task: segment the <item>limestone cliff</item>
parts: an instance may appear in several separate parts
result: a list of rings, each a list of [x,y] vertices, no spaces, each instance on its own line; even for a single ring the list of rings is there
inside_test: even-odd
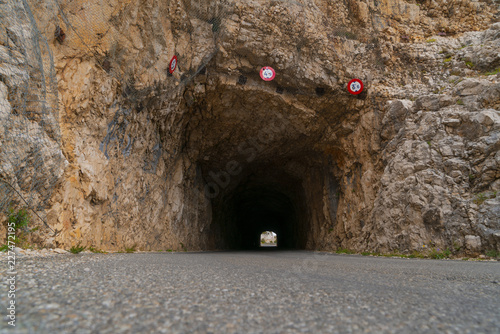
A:
[[[251,248],[261,231],[275,230],[284,247],[331,250],[341,247],[358,250],[403,251],[419,250],[425,245],[471,253],[500,248],[500,150],[500,28],[497,4],[486,1],[343,1],[180,1],[82,1],[75,1],[25,2],[20,11],[31,10],[35,23],[11,19],[2,46],[0,101],[2,119],[11,119],[15,79],[23,67],[7,49],[16,37],[37,33],[48,41],[57,77],[59,143],[46,156],[65,155],[49,175],[58,179],[43,211],[54,233],[43,227],[33,234],[34,240],[48,246],[68,247],[77,243],[112,250],[136,245],[141,250]],[[352,78],[361,78],[365,86],[363,93],[354,97],[345,88]],[[272,82],[261,81],[259,69],[271,65],[277,72]],[[15,9],[12,0],[0,5],[4,16]],[[0,151],[0,174],[6,174],[6,155]],[[178,56],[178,66],[171,75],[168,68],[172,56]],[[2,143],[10,136],[0,131]],[[31,141],[44,136],[36,133]]]

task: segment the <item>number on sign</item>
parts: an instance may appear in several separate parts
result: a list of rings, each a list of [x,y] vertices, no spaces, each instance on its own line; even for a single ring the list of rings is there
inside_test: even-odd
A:
[[[357,79],[353,79],[348,83],[347,88],[350,93],[354,95],[360,94],[363,90],[363,84],[361,80]]]

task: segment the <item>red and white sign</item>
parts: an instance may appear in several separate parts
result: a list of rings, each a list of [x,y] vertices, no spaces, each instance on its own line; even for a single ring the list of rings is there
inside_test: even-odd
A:
[[[177,66],[177,56],[174,55],[170,62],[169,67],[169,71],[171,75],[175,70]]]
[[[353,79],[348,83],[347,88],[348,90],[351,94],[356,95],[360,94],[363,90],[363,86],[364,88],[362,81],[358,79]]]
[[[274,69],[270,67],[263,67],[260,71],[260,75],[263,80],[266,81],[272,81],[275,77],[276,74]]]

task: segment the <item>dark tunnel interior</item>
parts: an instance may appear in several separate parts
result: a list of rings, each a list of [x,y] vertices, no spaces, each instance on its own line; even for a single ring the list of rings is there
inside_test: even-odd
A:
[[[265,231],[274,231],[277,235],[278,249],[304,249],[306,245],[307,227],[307,210],[301,180],[288,174],[276,164],[265,166],[257,166],[245,172],[229,186],[222,191],[220,196],[212,199],[212,230],[216,231],[218,242],[222,249],[241,250],[255,249],[260,247],[260,241],[261,233]]]

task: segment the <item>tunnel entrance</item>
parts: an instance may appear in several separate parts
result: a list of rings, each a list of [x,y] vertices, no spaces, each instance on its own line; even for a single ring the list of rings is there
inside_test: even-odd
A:
[[[233,84],[232,78],[220,77],[206,92],[204,102],[192,106],[192,112],[186,125],[184,150],[190,162],[196,161],[195,168],[190,168],[194,181],[193,207],[200,209],[193,216],[193,221],[199,221],[196,231],[200,231],[202,240],[208,240],[203,247],[220,250],[259,249],[261,232],[272,231],[278,235],[278,249],[314,249],[326,247],[335,227],[339,190],[338,176],[341,172],[336,161],[342,153],[331,148],[339,142],[332,125],[338,122],[332,118],[348,116],[341,94],[330,100],[314,94],[314,99],[304,95],[279,94],[262,83],[261,79],[247,81],[245,85]],[[327,110],[332,113],[331,119],[318,114],[315,110]],[[188,238],[196,239],[195,235],[191,233]]]

